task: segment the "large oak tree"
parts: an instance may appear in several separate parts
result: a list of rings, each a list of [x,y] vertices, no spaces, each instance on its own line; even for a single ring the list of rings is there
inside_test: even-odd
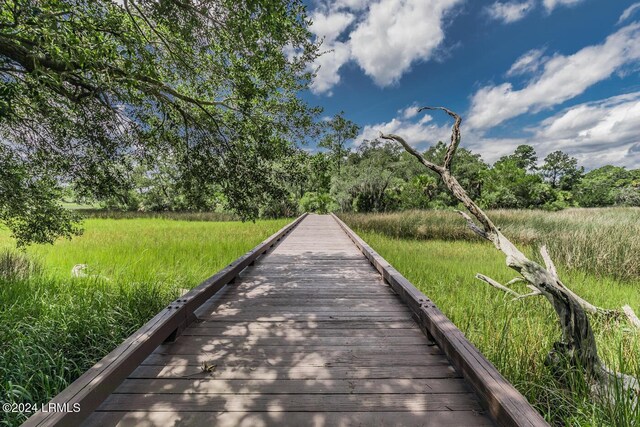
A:
[[[272,165],[291,152],[293,143],[305,132],[316,112],[299,99],[297,93],[309,83],[308,63],[317,56],[317,46],[311,43],[305,9],[300,0],[124,0],[117,2],[109,0],[7,0],[0,3],[0,222],[10,228],[20,243],[48,242],[76,231],[72,215],[59,205],[61,187],[72,187],[78,194],[97,199],[125,195],[131,184],[131,170],[145,164],[152,168],[158,154],[175,159],[179,179],[192,188],[214,189],[223,193],[230,207],[246,217],[255,217],[259,200],[278,191]]]

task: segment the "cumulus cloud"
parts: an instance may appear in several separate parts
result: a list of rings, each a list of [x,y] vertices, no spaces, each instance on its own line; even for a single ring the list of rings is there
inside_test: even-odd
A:
[[[518,145],[525,144],[532,145],[541,160],[552,151],[561,150],[578,159],[581,164],[590,169],[607,164],[613,164],[635,168],[640,168],[640,92],[633,92],[596,101],[577,104],[541,121],[527,129],[527,136],[510,138],[488,137],[472,129],[467,129],[463,124],[461,146],[480,154],[485,161],[492,163],[501,157],[512,153]],[[398,111],[398,115],[390,121],[366,125],[356,139],[356,146],[366,139],[370,140],[378,137],[380,132],[397,134],[405,138],[411,145],[423,150],[439,141],[449,142],[452,122],[445,117],[437,117],[437,123],[431,115],[405,115],[416,106],[410,105]]]
[[[381,0],[371,6],[366,17],[350,35],[350,40],[353,58],[368,76],[381,86],[387,86],[396,82],[417,61],[425,61],[431,59],[444,39],[443,20],[446,13],[461,0]]]
[[[520,20],[523,18],[534,8],[535,4],[533,0],[529,0],[522,2],[515,1],[507,2],[496,2],[487,7],[486,11],[493,19],[501,21],[505,23],[512,23]]]
[[[640,2],[633,4],[624,10],[620,17],[619,16],[618,24],[619,24],[628,19],[634,14],[636,10],[640,9]]]
[[[535,112],[564,102],[584,92],[588,87],[609,77],[617,70],[628,64],[637,62],[640,58],[640,24],[635,23],[622,28],[608,37],[602,44],[586,47],[570,56],[557,55],[548,60],[544,65],[542,72],[531,80],[524,88],[516,91],[511,83],[504,83],[494,86],[487,86],[480,89],[473,95],[468,123],[474,129],[488,129],[516,116],[529,112]]]
[[[313,65],[316,75],[312,83],[311,88],[312,92],[317,93],[326,93],[331,96],[331,88],[338,84],[340,80],[339,69],[350,59],[350,49],[347,43],[336,41],[340,36],[355,19],[353,14],[345,12],[329,13],[327,14],[317,11],[311,15],[312,23],[310,30],[315,34],[318,39],[323,39],[323,43],[322,47],[326,52],[315,60]]]
[[[364,9],[371,2],[368,0],[338,0],[332,2],[332,7],[335,9],[347,8],[356,11]]]
[[[331,89],[340,82],[341,77],[339,72],[341,67],[349,60],[350,54],[349,45],[339,42],[335,42],[328,46],[331,50],[326,52],[315,60],[313,65],[315,69],[315,77],[311,85],[311,90],[313,93],[320,94],[324,93],[328,95],[332,95]]]
[[[364,72],[380,86],[387,86],[396,82],[418,61],[427,61],[435,58],[445,38],[444,29],[446,15],[456,5],[464,0],[378,0],[374,2],[363,0],[341,0],[334,2],[322,3],[311,16],[313,23],[310,29],[318,39],[324,38],[323,48],[328,51],[313,64],[318,73],[311,88],[314,93],[330,93],[332,87],[340,82],[340,68],[351,60],[356,62]],[[350,28],[354,30],[349,34],[345,34]]]
[[[640,92],[635,92],[596,101],[574,105],[542,121],[528,129],[528,136],[517,138],[488,138],[472,130],[466,132],[463,126],[462,145],[480,154],[486,161],[495,162],[499,157],[512,153],[517,146],[523,144],[533,145],[540,160],[552,151],[561,150],[577,158],[580,164],[590,169],[608,164],[612,164],[634,168],[640,168]]]
[[[543,4],[545,8],[548,12],[550,12],[558,6],[572,6],[577,5],[577,4],[582,2],[584,0],[543,0]]]
[[[314,33],[319,38],[324,38],[326,42],[331,42],[337,39],[344,30],[352,23],[355,18],[353,14],[345,12],[331,13],[326,15],[320,12],[316,12],[311,15],[312,23],[309,30]]]
[[[415,104],[411,105],[411,106],[398,110],[398,113],[402,119],[409,119],[415,117],[418,113],[419,107]]]
[[[550,151],[555,147],[559,147],[577,157],[584,163],[588,165],[611,163],[633,167],[638,167],[640,162],[640,153],[635,148],[640,142],[640,92],[635,92],[598,101],[580,104],[569,108],[551,117],[544,120],[535,132],[533,139],[542,141],[542,146]]]
[[[509,77],[518,75],[529,74],[537,72],[548,58],[543,56],[545,49],[532,49],[524,54],[516,60],[506,74]]]

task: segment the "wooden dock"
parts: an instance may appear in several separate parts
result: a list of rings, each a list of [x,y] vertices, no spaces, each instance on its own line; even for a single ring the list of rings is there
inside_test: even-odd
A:
[[[53,400],[60,402],[82,402],[82,416],[39,413],[28,420],[26,425],[147,426],[308,426],[424,426],[547,425],[528,403],[429,301],[334,216],[308,215],[246,256],[243,261],[227,267],[237,274],[219,274],[167,308],[170,317],[162,316],[118,352],[114,352]],[[166,323],[171,324],[158,334],[154,331]]]

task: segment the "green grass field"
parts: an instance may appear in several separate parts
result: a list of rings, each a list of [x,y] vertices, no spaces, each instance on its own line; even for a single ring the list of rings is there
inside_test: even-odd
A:
[[[517,274],[505,266],[504,256],[489,244],[476,238],[465,230],[463,220],[453,212],[432,212],[375,215],[341,215],[370,245],[435,302],[438,306],[525,396],[553,423],[559,425],[627,426],[640,424],[640,410],[622,402],[614,405],[596,403],[574,378],[561,386],[544,363],[553,342],[560,336],[556,316],[548,302],[540,297],[518,301],[474,278],[476,273],[483,273],[505,284]],[[529,255],[534,256],[538,245],[545,241],[558,263],[559,271],[565,284],[592,303],[609,308],[619,308],[624,304],[629,304],[640,313],[640,276],[635,268],[639,262],[640,226],[639,209],[607,209],[603,210],[572,210],[556,213],[528,211],[498,211],[490,214],[503,229],[505,235],[520,243]],[[640,377],[640,332],[630,328],[627,323],[593,319],[592,323],[597,337],[601,358],[611,367]],[[526,288],[519,287],[520,293],[526,293]]]
[[[5,273],[0,276],[0,401],[21,403],[46,402],[121,342],[170,301],[207,278],[281,228],[291,220],[259,221],[255,223],[186,221],[163,219],[88,219],[85,223],[85,233],[71,241],[62,240],[52,246],[42,245],[33,246],[23,255],[8,250],[15,246],[6,231],[0,230],[0,265]],[[2,413],[0,425],[16,425],[25,419],[22,415]],[[87,264],[86,274],[96,277],[72,278],[71,271],[75,264]]]
[[[200,221],[195,217],[142,218],[137,214],[126,219],[93,218],[86,220],[84,235],[52,245],[33,246],[22,256],[9,251],[0,256],[0,271],[14,270],[0,279],[0,401],[5,402],[45,402],[121,342],[172,299],[214,273],[286,224],[289,220],[261,221],[254,223]],[[559,332],[556,319],[548,303],[540,297],[517,301],[473,278],[478,271],[505,283],[516,274],[505,266],[503,255],[467,231],[456,213],[439,211],[417,212],[377,215],[341,215],[358,233],[436,303],[525,396],[551,421],[558,425],[640,425],[640,410],[621,403],[616,406],[594,402],[574,378],[560,385],[543,361]],[[567,285],[594,304],[614,308],[629,304],[640,313],[640,209],[577,209],[554,213],[529,211],[491,211],[504,232],[533,256],[538,245],[546,242]],[[593,320],[601,357],[613,368],[639,376],[640,334],[622,323]],[[89,277],[71,279],[71,269],[78,264],[86,264]],[[0,231],[0,253],[14,245],[6,231]],[[0,425],[14,425],[25,418],[3,415]]]

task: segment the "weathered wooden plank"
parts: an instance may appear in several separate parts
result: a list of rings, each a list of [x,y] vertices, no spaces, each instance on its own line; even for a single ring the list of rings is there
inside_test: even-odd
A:
[[[303,380],[322,379],[412,379],[449,378],[458,378],[462,376],[450,365],[432,365],[427,368],[423,366],[410,366],[394,365],[370,367],[361,367],[355,366],[345,367],[339,366],[335,367],[331,366],[319,367],[312,366],[274,367],[267,366],[249,367],[219,367],[212,373],[204,372],[200,366],[186,365],[169,366],[141,365],[130,374],[129,378],[145,378],[150,379],[159,378],[244,379],[263,379],[267,380],[286,379],[298,379]]]
[[[236,337],[259,338],[272,338],[281,337],[285,339],[292,338],[327,337],[338,337],[342,336],[375,338],[382,337],[418,336],[424,338],[420,330],[416,327],[390,329],[380,328],[376,329],[370,328],[357,328],[353,329],[345,327],[337,329],[294,328],[265,328],[227,327],[211,326],[211,323],[200,323],[191,326],[184,331],[182,335],[186,336],[193,335],[198,335],[214,337]]]
[[[272,255],[263,259],[256,263],[256,266],[287,265],[348,265],[346,266],[354,265],[359,266],[366,265],[371,266],[367,259],[361,254],[355,257],[324,257],[315,255],[299,256]]]
[[[402,348],[409,352],[418,351],[419,347],[426,351],[426,347],[430,347],[429,340],[421,344],[378,344],[377,340],[373,340],[369,343],[363,342],[358,345],[351,344],[347,345],[329,345],[326,343],[317,344],[300,342],[296,343],[269,345],[260,344],[259,345],[244,343],[225,344],[214,341],[209,344],[193,343],[186,340],[179,340],[173,345],[165,348],[164,352],[171,354],[196,354],[199,352],[206,352],[211,353],[224,350],[229,351],[236,351],[261,348],[270,351],[279,351],[278,349],[288,348],[292,352],[301,352],[305,351],[316,352],[324,350],[331,350],[329,351],[354,349],[360,351],[366,349],[375,349],[381,351],[386,351],[392,353],[396,352],[400,353]]]
[[[362,308],[354,309],[347,306],[340,306],[334,307],[330,305],[325,306],[303,307],[292,306],[279,308],[265,307],[258,307],[249,309],[233,308],[221,308],[213,314],[223,317],[226,316],[244,314],[258,316],[277,313],[278,315],[297,314],[303,314],[307,316],[322,315],[338,315],[352,313],[355,317],[355,313],[359,313],[360,316],[378,316],[382,313],[391,314],[405,314],[398,311],[397,307],[370,307],[366,306]],[[411,316],[407,311],[406,316]]]
[[[469,393],[471,388],[460,378],[436,379],[354,379],[288,380],[240,380],[196,379],[187,378],[179,379],[165,379],[128,379],[123,382],[114,393],[121,394],[133,393],[138,394],[280,394],[440,394]]]
[[[283,290],[277,291],[262,290],[260,291],[236,292],[230,293],[218,299],[217,302],[260,300],[272,300],[293,301],[314,299],[321,302],[329,302],[338,299],[350,300],[367,299],[373,300],[386,299],[398,301],[396,295],[388,291],[385,292],[371,293],[359,291],[352,291],[346,290],[330,292],[323,290],[299,290],[287,291]]]
[[[338,357],[348,355],[356,357],[371,355],[383,355],[396,354],[400,355],[411,354],[428,356],[434,354],[439,355],[443,354],[440,348],[434,345],[428,346],[399,346],[393,347],[376,345],[352,347],[336,346],[268,346],[257,347],[253,346],[239,347],[226,347],[204,353],[200,352],[190,352],[188,345],[183,353],[170,344],[165,344],[160,346],[141,363],[145,364],[155,355],[171,356],[175,354],[178,359],[190,355],[198,355],[206,358],[218,355],[259,356],[278,358],[287,358],[296,357],[300,359],[308,357]]]
[[[220,348],[234,347],[241,348],[260,346],[314,346],[318,347],[327,346],[396,346],[425,345],[429,342],[424,335],[420,336],[413,336],[363,337],[334,336],[326,337],[295,337],[291,338],[275,337],[219,337],[197,336],[192,335],[175,342],[170,348],[183,348],[187,347],[198,348],[205,352]]]
[[[240,298],[247,297],[268,297],[273,296],[277,297],[286,296],[314,296],[322,298],[332,298],[336,296],[353,297],[369,296],[378,297],[396,296],[395,292],[389,286],[378,284],[369,284],[365,286],[336,284],[323,284],[312,285],[300,283],[289,282],[287,283],[277,284],[273,283],[268,285],[264,284],[260,285],[230,285],[229,297],[234,295]]]
[[[143,411],[151,408],[155,411],[186,411],[215,412],[222,411],[233,412],[237,411],[268,412],[309,411],[409,411],[483,410],[472,393],[459,393],[449,394],[436,394],[291,394],[282,396],[278,395],[246,394],[237,395],[195,394],[111,394],[99,408],[103,411],[117,410],[122,411]]]
[[[368,280],[359,282],[355,280],[348,282],[337,280],[325,280],[302,278],[277,280],[279,278],[266,278],[247,280],[244,279],[234,284],[233,289],[237,291],[253,291],[257,289],[264,290],[281,290],[292,291],[296,290],[329,292],[336,291],[353,291],[366,292],[379,290],[389,292],[394,291],[383,282],[379,276],[372,280]]]
[[[220,351],[209,353],[179,354],[173,353],[169,354],[153,353],[142,363],[143,365],[172,366],[203,366],[204,363],[221,367],[241,366],[246,367],[268,366],[272,367],[303,366],[317,366],[321,367],[334,366],[355,366],[364,367],[387,366],[391,364],[406,366],[428,366],[449,364],[448,360],[442,353],[430,354],[423,352],[419,354],[415,351],[410,353],[400,352],[391,353],[373,352],[350,352],[346,350],[332,352],[327,350],[324,354],[318,353],[287,352],[283,353],[262,351],[262,347],[253,351],[227,353]]]
[[[478,427],[494,425],[490,419],[477,411],[419,411],[413,410],[400,412],[379,411],[373,412],[226,412],[219,413],[203,412],[143,412],[96,412],[88,421],[87,425],[107,427],[131,427],[202,426],[214,425],[220,427],[254,426],[269,427],[297,427],[301,426],[330,427],[348,427],[357,426],[380,427],[405,427],[409,426],[432,427]]]
[[[313,329],[313,330],[336,329],[376,329],[387,330],[417,328],[416,324],[413,320],[403,321],[381,321],[353,319],[351,320],[306,321],[284,320],[285,321],[264,322],[255,321],[241,322],[201,321],[192,323],[191,327],[219,328],[226,331],[253,331],[289,329],[300,330]]]
[[[291,298],[290,299],[250,300],[243,299],[233,300],[219,301],[216,311],[223,313],[229,310],[247,310],[252,312],[263,309],[271,311],[288,310],[301,310],[309,312],[324,311],[330,310],[331,311],[350,310],[365,311],[369,310],[376,311],[388,311],[405,310],[406,308],[397,298],[379,299],[374,300],[362,299],[344,299],[340,298],[330,299],[313,299]]]
[[[362,312],[325,312],[321,313],[287,312],[273,313],[267,312],[249,313],[245,312],[235,313],[213,313],[199,317],[200,320],[242,322],[250,321],[271,322],[280,322],[290,320],[313,322],[328,321],[347,321],[351,320],[368,321],[407,321],[412,320],[411,314],[407,312],[382,312],[378,313]]]
[[[461,371],[484,403],[488,406],[490,414],[499,425],[510,426],[547,426],[548,424],[528,402],[464,336],[460,330],[422,293],[337,217],[333,215],[335,219],[365,255],[411,309],[425,328],[447,355],[455,367]]]
[[[323,265],[315,263],[308,263],[304,265],[287,265],[283,264],[265,265],[266,264],[257,265],[251,269],[251,274],[256,275],[262,274],[267,275],[283,273],[306,275],[313,275],[317,273],[334,272],[338,272],[346,274],[354,274],[377,275],[377,272],[372,268],[371,264],[353,265],[347,265],[333,264]]]
[[[276,283],[279,281],[290,280],[297,280],[302,279],[315,282],[348,280],[352,279],[357,280],[374,282],[380,280],[380,276],[374,272],[347,273],[339,270],[332,270],[334,271],[302,273],[288,272],[284,271],[271,273],[260,274],[249,271],[246,275],[242,276],[242,280],[261,280],[268,279]]]

